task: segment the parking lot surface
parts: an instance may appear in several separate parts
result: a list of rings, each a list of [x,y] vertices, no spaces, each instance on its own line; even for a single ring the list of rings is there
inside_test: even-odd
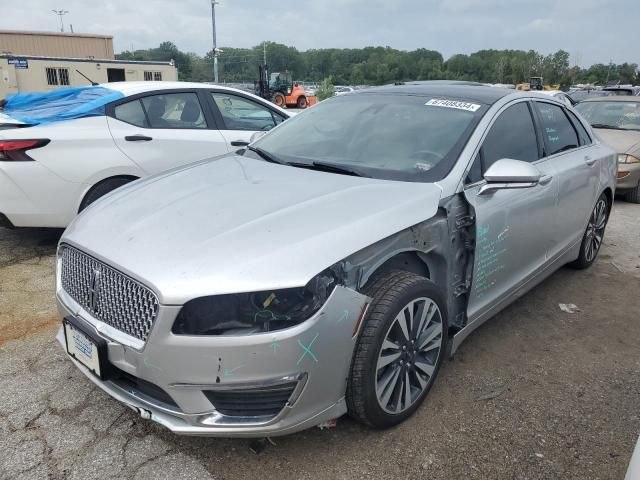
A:
[[[208,479],[424,478],[439,479],[622,479],[640,429],[640,221],[640,206],[617,201],[597,264],[587,271],[561,270],[475,332],[451,361],[445,362],[433,390],[415,416],[394,430],[372,431],[344,417],[335,428],[321,431],[317,428],[279,439],[258,456],[250,452],[247,440],[180,437],[143,419],[102,392],[72,366],[53,337],[60,322],[54,304],[54,253],[60,231],[0,229],[0,479],[96,479],[101,478]],[[567,314],[558,307],[560,303],[577,305],[579,311]]]

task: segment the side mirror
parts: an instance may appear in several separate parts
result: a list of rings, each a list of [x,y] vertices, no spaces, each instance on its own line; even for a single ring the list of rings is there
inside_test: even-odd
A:
[[[541,175],[538,169],[530,163],[518,160],[508,159],[501,159],[492,164],[487,170],[484,175],[487,184],[482,186],[478,192],[478,196],[502,189],[529,188],[537,185],[541,179]]]
[[[252,134],[250,138],[249,143],[252,143],[257,140],[263,136],[268,132],[264,130],[262,131],[257,131]]]

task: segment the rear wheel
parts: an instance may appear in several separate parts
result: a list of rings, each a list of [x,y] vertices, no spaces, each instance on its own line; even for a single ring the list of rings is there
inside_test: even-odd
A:
[[[403,271],[388,271],[372,280],[364,292],[373,299],[356,345],[347,390],[347,404],[350,415],[361,422],[376,428],[386,428],[396,425],[412,415],[424,400],[434,381],[445,353],[447,338],[447,322],[444,297],[440,289],[431,281],[418,275]]]
[[[630,190],[625,193],[624,197],[627,202],[636,203],[636,204],[640,203],[640,185],[639,185],[634,188],[635,189]]]
[[[282,93],[278,92],[273,95],[273,103],[280,107],[284,107],[286,102],[285,96]]]
[[[570,264],[571,268],[584,269],[590,267],[596,259],[603,240],[610,209],[610,203],[608,197],[603,193],[598,199],[590,216],[588,224],[584,234],[580,249],[580,254],[577,260]]]
[[[79,212],[81,212],[91,204],[108,193],[134,180],[134,179],[121,177],[119,178],[113,178],[102,181],[91,188],[82,201],[79,208]]]
[[[307,108],[308,104],[306,97],[302,96],[300,96],[297,100],[297,106],[299,109],[303,109]]]

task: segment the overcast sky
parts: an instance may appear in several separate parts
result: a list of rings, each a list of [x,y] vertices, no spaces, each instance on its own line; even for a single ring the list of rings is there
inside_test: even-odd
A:
[[[456,53],[470,53],[482,49],[535,49],[546,54],[562,48],[571,54],[571,62],[584,67],[594,63],[625,62],[640,63],[640,11],[637,0],[617,0],[614,5],[602,0],[298,0],[221,0],[216,9],[218,46],[251,47],[265,40],[280,42],[304,50],[311,48],[342,47],[390,46],[398,49],[411,50],[422,47],[439,51],[447,58]],[[202,54],[211,49],[211,0],[21,0],[17,1],[1,0],[0,29],[31,30],[58,30],[60,21],[51,9],[64,9],[71,12],[64,17],[65,25],[72,24],[75,32],[113,34],[116,51],[154,47],[164,40],[172,41],[182,50]]]

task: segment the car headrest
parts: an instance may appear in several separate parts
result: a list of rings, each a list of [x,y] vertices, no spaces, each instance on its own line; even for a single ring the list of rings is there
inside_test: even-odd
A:
[[[157,97],[152,97],[150,101],[149,106],[147,113],[150,117],[154,119],[161,118],[165,113],[165,108],[166,108],[164,99]]]
[[[194,123],[199,119],[201,112],[198,102],[192,99],[185,102],[183,110],[181,114],[181,121],[190,123]]]

